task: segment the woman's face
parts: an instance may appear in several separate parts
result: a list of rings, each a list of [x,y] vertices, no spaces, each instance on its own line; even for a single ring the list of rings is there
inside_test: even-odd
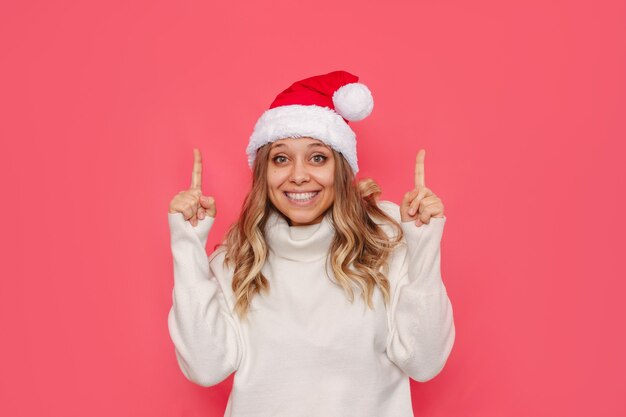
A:
[[[270,200],[278,210],[290,220],[292,226],[297,226],[313,224],[321,222],[327,209],[331,207],[334,201],[334,173],[335,161],[331,149],[317,139],[307,138],[286,138],[271,143],[267,172],[268,192]]]

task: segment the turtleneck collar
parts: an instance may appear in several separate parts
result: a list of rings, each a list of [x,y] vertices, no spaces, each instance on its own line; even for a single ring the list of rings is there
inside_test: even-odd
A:
[[[278,257],[301,262],[310,262],[326,257],[330,250],[335,231],[330,218],[330,211],[328,211],[321,222],[316,224],[301,226],[290,226],[285,218],[279,213],[276,210],[272,209],[265,227],[265,238],[271,252]]]

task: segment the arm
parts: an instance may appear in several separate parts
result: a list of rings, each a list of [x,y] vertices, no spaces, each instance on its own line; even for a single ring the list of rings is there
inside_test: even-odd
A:
[[[173,304],[168,316],[168,327],[171,339],[174,345],[178,363],[183,374],[191,381],[199,385],[208,387],[217,384],[225,379],[237,369],[241,355],[241,349],[235,323],[235,319],[228,309],[225,298],[219,283],[211,269],[205,247],[208,235],[214,221],[214,217],[206,217],[194,227],[184,219],[182,213],[168,213],[168,221],[170,230],[174,272]]]
[[[433,218],[428,223],[416,228],[413,220],[400,223],[405,234],[406,246],[400,249],[399,281],[393,296],[391,311],[391,329],[387,345],[387,355],[392,361],[413,379],[420,382],[425,382],[435,377],[443,368],[452,349],[455,338],[455,331],[452,307],[442,280],[440,270],[440,245],[446,217]]]

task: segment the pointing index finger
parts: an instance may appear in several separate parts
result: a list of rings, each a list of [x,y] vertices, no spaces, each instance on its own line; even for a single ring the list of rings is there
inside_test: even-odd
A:
[[[420,149],[418,153],[416,158],[415,169],[415,175],[414,179],[416,188],[420,188],[425,187],[425,168],[424,164],[425,156],[425,149]]]
[[[191,189],[201,189],[202,169],[202,160],[201,155],[199,149],[194,148],[194,162],[193,167],[192,176]]]

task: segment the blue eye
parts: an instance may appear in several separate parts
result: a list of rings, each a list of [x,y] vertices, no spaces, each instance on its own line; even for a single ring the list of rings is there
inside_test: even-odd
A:
[[[276,161],[280,158],[285,158],[284,156],[280,155],[275,157],[272,160],[277,163],[282,163],[278,161]]]
[[[324,158],[320,161],[316,161],[318,162],[322,162],[327,160],[329,158],[327,157],[326,156],[321,154],[316,154],[318,155],[314,155],[313,158],[315,158],[319,157]]]

